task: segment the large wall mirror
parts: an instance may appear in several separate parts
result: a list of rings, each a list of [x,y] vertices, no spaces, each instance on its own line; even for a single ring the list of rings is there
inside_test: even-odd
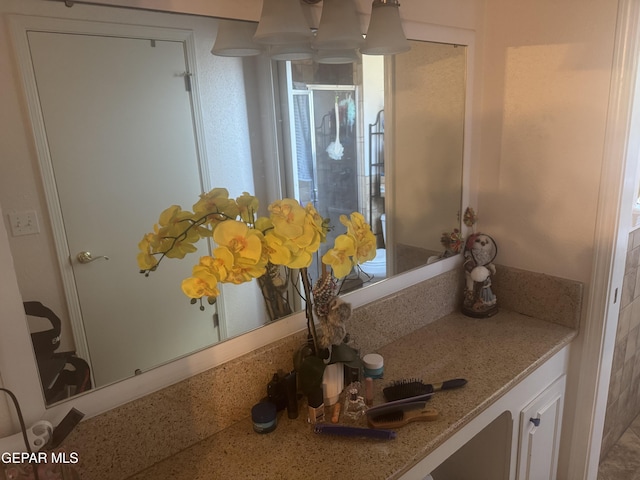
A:
[[[210,53],[219,21],[215,18],[84,5],[72,7],[42,1],[38,8],[12,9],[11,25],[17,61],[15,77],[23,78],[24,111],[28,110],[37,152],[32,165],[11,165],[11,155],[2,155],[0,198],[5,213],[37,217],[38,234],[11,237],[10,242],[23,300],[41,302],[62,320],[61,352],[74,351],[89,367],[90,390],[74,398],[84,410],[98,412],[140,394],[136,382],[163,386],[301,327],[301,313],[278,319],[269,313],[257,285],[226,286],[217,305],[203,313],[183,296],[178,286],[196,261],[165,261],[162,273],[145,278],[136,271],[137,241],[153,226],[162,210],[175,203],[190,208],[202,191],[223,186],[235,197],[246,191],[259,195],[263,207],[283,195],[312,203],[340,232],[339,214],[361,211],[378,237],[377,259],[347,278],[344,289],[355,306],[402,287],[405,278],[421,279],[455,266],[455,259],[447,259],[439,237],[460,226],[460,213],[467,199],[463,184],[468,162],[470,35],[439,34],[433,40],[416,26],[411,52],[395,57],[364,56],[354,65],[321,65],[306,61],[274,62],[263,56],[244,58],[217,57]],[[50,406],[75,394],[75,386],[50,392],[56,377],[41,364],[42,389]],[[31,331],[47,330],[49,323],[36,312],[28,317]],[[345,150],[340,159],[328,156],[326,146],[339,138]],[[119,388],[130,391],[117,399],[99,392]],[[294,313],[302,305],[293,298]]]

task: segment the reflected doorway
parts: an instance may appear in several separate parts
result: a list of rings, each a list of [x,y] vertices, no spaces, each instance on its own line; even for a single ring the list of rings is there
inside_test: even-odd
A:
[[[357,84],[359,65],[324,65],[307,62],[286,62],[286,75],[282,85],[285,94],[290,144],[286,162],[288,193],[305,205],[311,202],[322,217],[329,219],[332,228],[327,235],[327,241],[322,245],[310,270],[312,278],[320,278],[320,257],[333,246],[336,237],[344,232],[339,216],[359,211],[368,218],[368,195],[364,187],[365,169],[362,128],[361,97],[362,85]],[[345,292],[360,287],[371,278],[360,272],[354,272],[346,278],[341,291]]]
[[[205,317],[191,306],[178,287],[182,279],[190,275],[191,265],[177,262],[167,264],[164,275],[145,279],[139,274],[135,260],[136,246],[150,219],[157,218],[159,205],[164,205],[167,191],[177,203],[190,204],[195,193],[202,191],[190,89],[185,79],[188,63],[183,42],[141,39],[103,35],[88,35],[32,31],[27,35],[48,152],[43,174],[48,176],[48,204],[56,207],[52,213],[53,228],[60,233],[58,249],[73,326],[75,351],[90,363],[94,386],[101,387],[220,341],[220,332],[216,316]]]

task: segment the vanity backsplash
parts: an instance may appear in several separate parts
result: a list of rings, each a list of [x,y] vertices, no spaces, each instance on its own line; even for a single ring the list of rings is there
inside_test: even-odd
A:
[[[291,370],[293,354],[305,341],[307,332],[299,332],[176,384],[82,422],[65,443],[66,449],[79,452],[78,469],[82,478],[97,480],[122,480],[212,435],[249,416],[252,405],[265,395],[265,386],[278,369]],[[354,310],[349,322],[349,332],[363,356],[446,315],[459,309],[462,290],[462,271],[451,271]],[[498,265],[498,271],[494,278],[494,288],[501,309],[509,310],[578,329],[583,285],[577,282]]]

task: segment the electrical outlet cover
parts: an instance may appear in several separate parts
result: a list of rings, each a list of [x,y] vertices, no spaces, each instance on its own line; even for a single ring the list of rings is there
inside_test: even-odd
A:
[[[9,217],[12,235],[17,236],[35,234],[39,233],[39,228],[37,216],[34,210],[12,213],[10,213]]]

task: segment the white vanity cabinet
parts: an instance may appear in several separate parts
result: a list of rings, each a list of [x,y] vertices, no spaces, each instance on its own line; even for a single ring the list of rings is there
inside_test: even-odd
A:
[[[401,480],[422,480],[431,474],[434,480],[556,480],[556,475],[564,399],[569,346],[566,346],[497,399],[450,438],[401,476]]]
[[[517,480],[555,480],[558,460],[558,451],[562,418],[566,377],[563,375],[527,406],[520,414],[520,430],[518,454]]]

